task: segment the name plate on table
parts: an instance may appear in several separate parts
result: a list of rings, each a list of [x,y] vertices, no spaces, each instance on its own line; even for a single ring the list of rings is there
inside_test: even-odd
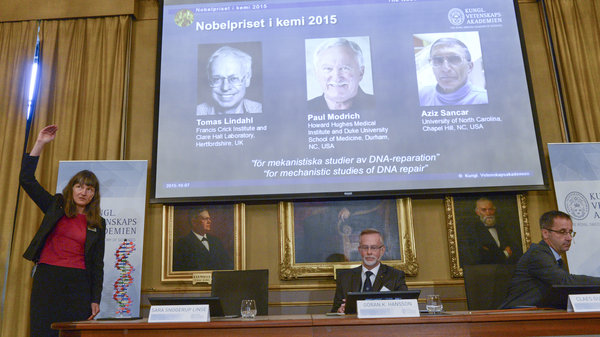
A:
[[[567,312],[595,312],[600,311],[600,294],[572,294],[568,296]]]
[[[200,305],[157,305],[151,306],[149,316],[147,321],[151,323],[168,322],[210,322],[209,305],[205,304]]]
[[[357,314],[358,318],[377,318],[400,317],[419,317],[420,315],[417,300],[415,299],[406,299],[404,300],[365,300],[357,301]]]

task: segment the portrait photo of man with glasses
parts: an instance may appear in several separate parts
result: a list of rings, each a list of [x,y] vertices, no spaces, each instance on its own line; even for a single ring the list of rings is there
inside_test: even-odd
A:
[[[200,75],[199,88],[205,87],[201,84],[204,80],[210,90],[210,98],[197,106],[196,111],[196,116],[240,114],[247,114],[262,113],[262,105],[260,102],[247,98],[247,92],[252,82],[252,74],[253,59],[250,54],[239,49],[229,46],[223,46],[213,52],[208,61],[206,68],[200,67]]]
[[[488,103],[488,97],[483,74],[482,60],[477,32],[460,33],[470,40],[471,48],[459,38],[442,36],[433,40],[434,34],[423,34],[424,39],[414,39],[423,43],[417,49],[417,74],[419,78],[419,98],[421,106],[471,105]],[[477,49],[477,58],[474,57],[474,53],[471,49]]]

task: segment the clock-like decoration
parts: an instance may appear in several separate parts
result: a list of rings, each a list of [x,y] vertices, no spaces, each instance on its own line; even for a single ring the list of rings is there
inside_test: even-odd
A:
[[[186,27],[192,24],[194,20],[194,16],[192,12],[191,11],[186,9],[182,9],[177,12],[175,16],[174,20],[177,25],[181,27]]]

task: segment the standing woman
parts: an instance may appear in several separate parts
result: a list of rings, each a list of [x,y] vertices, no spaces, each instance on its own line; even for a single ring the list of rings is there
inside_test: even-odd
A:
[[[20,173],[20,184],[29,196],[45,214],[41,224],[33,239],[24,254],[25,258],[34,262],[33,281],[30,306],[30,336],[58,336],[58,332],[50,327],[52,322],[90,320],[98,314],[103,280],[103,260],[105,244],[105,221],[100,215],[100,195],[98,178],[91,171],[83,170],[74,175],[60,194],[52,195],[41,186],[34,175],[43,146],[54,139],[58,128],[53,124],[41,130],[30,154],[25,154]]]

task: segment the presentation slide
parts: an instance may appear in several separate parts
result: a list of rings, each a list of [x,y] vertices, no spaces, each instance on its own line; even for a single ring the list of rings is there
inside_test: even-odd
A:
[[[541,189],[546,183],[542,164],[514,2],[510,0],[316,0],[310,1],[284,0],[212,2],[164,0],[161,17],[161,39],[157,105],[156,147],[153,161],[154,201],[227,200],[355,196],[504,189]]]

